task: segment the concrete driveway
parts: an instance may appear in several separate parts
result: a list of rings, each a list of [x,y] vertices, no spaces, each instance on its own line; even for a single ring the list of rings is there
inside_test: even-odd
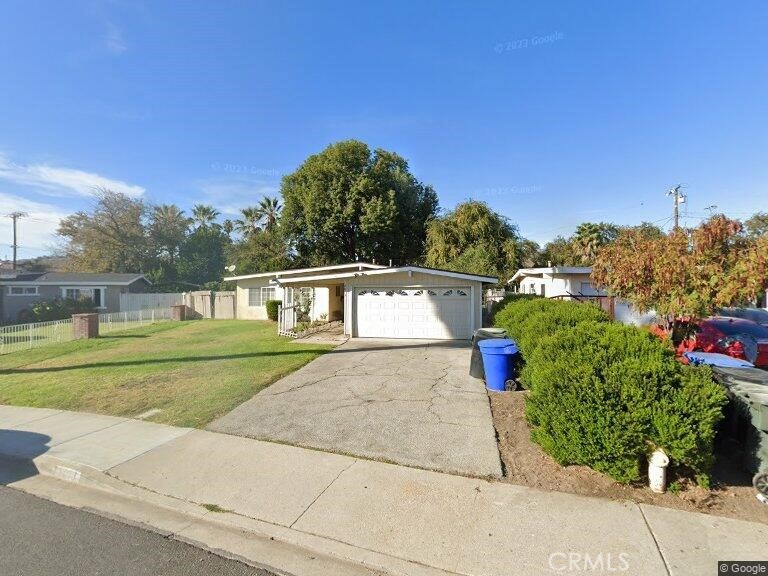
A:
[[[267,388],[228,414],[207,426],[210,430],[265,440],[275,441],[434,470],[480,477],[501,476],[501,467],[488,399],[482,382],[468,376],[471,348],[465,343],[441,341],[355,339],[348,342]]]

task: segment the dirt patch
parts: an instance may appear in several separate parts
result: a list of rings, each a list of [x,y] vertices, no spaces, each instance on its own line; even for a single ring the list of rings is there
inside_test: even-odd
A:
[[[740,470],[726,455],[734,452],[726,445],[718,445],[716,465],[713,470],[713,490],[707,490],[692,484],[683,486],[679,493],[654,494],[645,486],[628,486],[617,483],[608,477],[585,466],[561,466],[530,439],[530,430],[524,418],[524,400],[526,392],[490,393],[494,424],[498,433],[499,449],[505,468],[504,482],[544,489],[618,500],[627,500],[684,510],[718,515],[768,524],[768,505],[762,504],[756,499],[750,476]]]

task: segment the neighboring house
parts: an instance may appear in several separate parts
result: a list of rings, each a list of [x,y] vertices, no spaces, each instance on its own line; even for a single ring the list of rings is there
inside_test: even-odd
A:
[[[149,281],[141,274],[45,272],[3,271],[0,275],[0,319],[4,322],[13,322],[19,320],[19,314],[36,302],[51,300],[58,298],[91,298],[99,311],[107,312],[118,311],[120,294],[130,292],[145,292],[150,285]]]
[[[507,283],[519,293],[533,294],[550,298],[576,299],[581,296],[594,297],[606,297],[608,293],[595,287],[591,281],[591,267],[544,267],[540,268],[529,268],[519,269]],[[613,312],[615,319],[623,323],[641,325],[649,324],[655,316],[653,312],[639,313],[631,308],[628,302],[617,298],[613,302]]]
[[[324,315],[330,320],[343,320],[345,333],[354,337],[452,339],[470,339],[474,330],[482,326],[482,285],[498,283],[498,278],[412,266],[392,267],[356,262],[350,264],[255,274],[224,278],[237,283],[236,314],[241,319],[266,319],[265,301],[277,298],[287,307],[303,298],[311,298],[310,318],[317,319]]]
[[[593,286],[590,279],[591,267],[544,267],[540,268],[527,268],[519,269],[507,284],[514,286],[517,284],[519,293],[534,294],[546,297],[561,297],[578,295],[593,296],[599,296],[605,294]]]

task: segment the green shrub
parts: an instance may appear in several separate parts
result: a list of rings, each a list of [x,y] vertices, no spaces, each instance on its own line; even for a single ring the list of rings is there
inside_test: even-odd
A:
[[[671,457],[671,474],[694,476],[699,484],[708,485],[716,425],[721,418],[726,397],[722,388],[714,383],[709,369],[684,366],[675,360],[672,348],[646,331],[612,322],[604,312],[594,305],[537,298],[512,300],[495,315],[495,325],[504,328],[520,347],[523,359],[520,381],[531,391],[526,400],[526,417],[532,428],[532,438],[560,463],[587,465],[624,483],[639,480],[648,453],[660,447]]]
[[[679,472],[697,474],[701,483],[711,465],[713,439],[726,397],[722,388],[713,382],[709,369],[684,366],[675,361],[672,349],[651,335],[632,326],[590,321],[545,337],[528,358],[521,378],[532,391],[526,401],[526,417],[533,428],[531,437],[561,464],[578,464],[587,465],[624,483],[639,480],[641,473],[641,464],[653,449],[662,448],[670,457]]]
[[[76,299],[69,298],[65,299],[56,298],[52,300],[36,302],[30,307],[29,312],[25,311],[25,318],[22,319],[29,322],[40,322],[57,320],[70,318],[72,314],[92,312],[97,310],[91,299],[86,298]]]
[[[269,320],[276,321],[278,318],[279,308],[282,303],[280,300],[267,300],[265,304],[267,316]]]
[[[503,299],[497,302],[493,302],[490,309],[490,317],[493,319],[498,312],[507,307],[508,304],[519,301],[537,299],[544,299],[541,297],[533,294],[517,293],[508,293],[503,298]]]
[[[494,324],[498,327],[505,328],[512,339],[516,340],[524,356],[530,355],[538,345],[542,339],[562,328],[572,327],[582,322],[590,321],[609,322],[610,320],[606,313],[593,304],[533,298],[513,301],[496,314]]]

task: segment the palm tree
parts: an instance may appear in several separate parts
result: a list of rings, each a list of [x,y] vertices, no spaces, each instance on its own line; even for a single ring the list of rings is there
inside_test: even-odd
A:
[[[179,248],[183,242],[192,221],[179,207],[173,204],[164,204],[153,207],[150,225],[150,234],[159,252],[166,254],[171,265],[173,264]]]
[[[257,208],[260,214],[260,220],[264,220],[264,231],[270,231],[277,225],[282,207],[280,204],[278,198],[266,196],[259,202]]]
[[[258,207],[248,207],[241,209],[242,219],[239,219],[234,222],[235,229],[246,237],[260,230],[260,224],[263,217],[262,210]]]
[[[598,224],[588,222],[580,224],[577,228],[574,238],[575,249],[583,264],[591,264],[594,260],[600,247],[604,244],[602,231]]]
[[[193,220],[198,227],[206,228],[212,225],[220,214],[214,207],[210,205],[197,204],[193,206],[192,212]]]

